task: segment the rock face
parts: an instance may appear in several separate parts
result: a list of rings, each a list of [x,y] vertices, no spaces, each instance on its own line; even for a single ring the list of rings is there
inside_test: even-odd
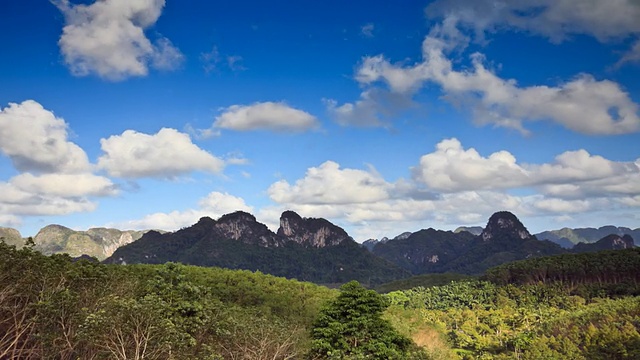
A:
[[[118,249],[104,262],[111,263],[162,263],[170,261],[202,266],[214,266],[263,272],[274,275],[325,284],[342,283],[351,280],[357,280],[365,284],[374,285],[409,276],[408,272],[382,259],[375,256],[355,242],[344,230],[324,219],[304,218],[291,211],[286,211],[281,215],[280,227],[276,233],[272,232],[264,224],[258,223],[253,215],[243,212],[236,212],[225,215],[216,220],[206,217],[202,218],[193,226],[171,233],[162,234],[151,231],[138,240]]]
[[[119,247],[132,242],[142,237],[145,231],[123,231],[115,229],[103,228],[93,228],[86,231],[76,231],[60,225],[48,225],[40,230],[33,239],[36,245],[35,249],[46,255],[58,253],[67,253],[73,257],[78,257],[82,255],[87,255],[102,260],[110,256]]]
[[[0,237],[6,244],[10,245],[14,245],[17,247],[22,247],[25,242],[21,235],[19,231],[15,229],[6,227],[0,227]]]
[[[245,212],[240,211],[224,215],[214,224],[214,228],[220,233],[220,237],[234,240],[249,244],[253,244],[265,247],[277,247],[282,245],[283,241],[276,236],[263,224],[258,222],[254,216]]]
[[[343,241],[347,239],[353,240],[343,229],[333,224],[325,219],[311,218],[303,218],[293,211],[284,211],[280,218],[280,226],[277,232],[278,236],[287,240],[292,241],[304,246],[319,248],[327,246],[334,246],[339,244]]]

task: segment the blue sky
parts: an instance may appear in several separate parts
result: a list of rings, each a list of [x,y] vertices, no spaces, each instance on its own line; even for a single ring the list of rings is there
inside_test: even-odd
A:
[[[632,0],[603,1],[585,0],[465,1],[461,0],[403,1],[402,6],[386,1],[213,1],[132,0],[62,1],[23,0],[0,2],[0,226],[15,227],[28,237],[51,222],[78,229],[101,226],[135,229],[157,228],[172,230],[195,223],[201,216],[217,217],[236,210],[249,211],[275,231],[281,212],[290,208],[304,217],[324,217],[344,228],[358,241],[427,228],[453,229],[462,225],[484,225],[493,211],[512,210],[532,232],[565,227],[596,227],[608,224],[640,228],[640,3]]]

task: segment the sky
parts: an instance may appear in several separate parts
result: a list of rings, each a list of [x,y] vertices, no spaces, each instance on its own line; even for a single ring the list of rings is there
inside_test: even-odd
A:
[[[515,213],[532,233],[565,227],[640,226],[640,0],[481,0],[391,1],[279,0],[262,1],[148,0],[23,0],[0,2],[0,226],[15,228],[28,237],[50,223],[81,230],[95,227],[174,230],[192,225],[202,216],[214,218],[238,210],[247,211],[276,231],[281,212],[292,209],[304,217],[323,217],[342,227],[358,242],[428,228],[451,230],[461,226],[484,226],[492,213],[505,210]]]

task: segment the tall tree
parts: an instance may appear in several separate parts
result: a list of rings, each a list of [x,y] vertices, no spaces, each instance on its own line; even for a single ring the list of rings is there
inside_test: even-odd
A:
[[[341,292],[339,296],[321,311],[313,326],[312,333],[312,347],[308,357],[312,359],[362,359],[366,358],[385,359],[399,359],[420,358],[418,350],[412,355],[412,351],[416,349],[411,340],[398,333],[389,322],[383,319],[382,315],[388,304],[383,296],[372,290],[368,290],[355,281],[351,281],[340,288]]]

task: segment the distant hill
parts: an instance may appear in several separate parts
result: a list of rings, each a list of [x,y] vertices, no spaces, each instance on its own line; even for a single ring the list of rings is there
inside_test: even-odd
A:
[[[147,231],[124,231],[116,229],[102,228],[93,228],[86,231],[76,231],[60,225],[48,225],[40,230],[33,239],[36,245],[35,249],[46,255],[61,253],[67,253],[73,257],[79,257],[83,255],[87,255],[102,260],[110,256],[118,247],[132,242],[140,238]]]
[[[462,226],[457,228],[452,232],[457,233],[464,231],[468,232],[474,235],[480,235],[484,229],[480,226],[476,226],[470,227]]]
[[[626,234],[631,236],[634,239],[640,239],[640,228],[632,230],[632,229],[625,227],[618,227],[609,225],[598,228],[564,228],[557,230],[546,231],[536,234],[536,238],[550,240],[566,248],[570,248],[579,243],[593,243],[611,234],[622,236]]]
[[[410,276],[410,273],[383,259],[376,257],[357,243],[341,228],[324,219],[318,218],[302,218],[296,212],[286,211],[281,215],[278,233],[271,232],[264,224],[257,222],[254,216],[248,213],[240,211],[225,215],[216,220],[206,217],[202,218],[194,225],[172,233],[162,234],[152,231],[142,236],[139,240],[119,248],[104,262],[111,263],[162,263],[170,261],[203,266],[215,266],[233,269],[244,269],[324,284],[342,283],[352,280],[357,280],[366,285],[375,285]]]
[[[378,244],[383,243],[385,243],[391,240],[399,240],[408,238],[412,233],[410,232],[405,232],[391,239],[384,237],[381,239],[369,239],[363,242],[362,246],[366,248],[370,251],[372,251],[374,247]]]

